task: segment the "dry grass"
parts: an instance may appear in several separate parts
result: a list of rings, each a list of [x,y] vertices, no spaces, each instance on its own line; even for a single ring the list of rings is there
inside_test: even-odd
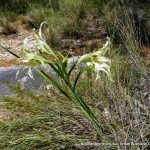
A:
[[[76,108],[57,92],[53,90],[47,91],[43,91],[38,95],[19,90],[17,90],[18,96],[5,98],[2,107],[8,110],[10,117],[0,122],[0,149],[20,149],[18,150],[35,149],[88,149],[137,149],[148,150],[150,134],[149,117],[149,91],[150,83],[149,79],[150,75],[149,70],[149,61],[145,60],[145,53],[142,52],[143,44],[135,35],[134,29],[131,23],[131,17],[117,11],[112,2],[104,7],[98,7],[98,1],[95,0],[96,12],[92,11],[94,8],[88,9],[90,4],[84,5],[84,9],[81,14],[81,18],[78,19],[79,11],[77,9],[82,4],[66,0],[63,4],[60,5],[60,11],[41,7],[43,11],[39,11],[37,5],[33,5],[26,15],[36,28],[38,28],[40,23],[46,20],[48,22],[48,26],[47,41],[52,45],[57,45],[63,34],[71,36],[72,33],[77,33],[82,25],[82,20],[91,10],[97,18],[99,11],[101,17],[100,19],[105,25],[109,27],[110,35],[115,41],[117,36],[117,45],[114,45],[108,55],[112,60],[112,67],[111,71],[114,82],[109,82],[103,73],[99,81],[95,82],[91,74],[89,73],[81,79],[78,85],[81,94],[92,109],[95,112],[98,119],[102,124],[105,129],[105,140],[101,141],[101,140],[92,126],[77,110]],[[94,142],[101,143],[115,143],[117,146],[95,146]],[[80,143],[85,143],[90,142],[88,146],[81,146]],[[132,142],[138,145],[120,145],[124,143],[131,144]],[[126,22],[120,18],[121,17],[125,18]],[[80,144],[79,148],[76,144]],[[91,143],[92,147],[89,146]]]

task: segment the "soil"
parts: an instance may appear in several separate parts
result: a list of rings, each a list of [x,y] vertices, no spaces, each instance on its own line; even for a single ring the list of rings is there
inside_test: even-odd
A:
[[[21,51],[21,47],[23,43],[23,40],[27,37],[31,36],[31,30],[27,30],[24,26],[20,27],[19,27],[16,34],[10,34],[8,35],[3,33],[3,28],[0,28],[0,43],[4,46],[8,48],[13,52],[19,55]],[[18,63],[15,57],[7,52],[1,48],[0,49],[0,66],[10,66],[17,65]]]
[[[0,108],[0,121],[4,120],[9,118],[9,113],[7,109],[5,108]]]

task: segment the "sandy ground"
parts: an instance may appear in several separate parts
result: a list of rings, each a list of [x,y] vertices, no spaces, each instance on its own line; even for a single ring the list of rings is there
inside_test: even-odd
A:
[[[8,35],[2,34],[2,28],[0,28],[0,43],[4,46],[8,48],[13,52],[19,55],[20,53],[21,47],[23,43],[23,41],[26,37],[30,37],[32,33],[32,31],[31,30],[27,30],[23,28],[18,29],[18,30],[17,34],[12,34]],[[17,62],[15,57],[7,52],[1,48],[0,49],[0,66],[10,66],[18,64],[18,62]]]
[[[0,43],[11,50],[13,52],[19,55],[21,51],[21,47],[23,43],[23,41],[27,36],[29,40],[29,47],[31,46],[32,48],[32,33],[33,33],[31,29],[29,30],[28,30],[24,28],[19,28],[17,34],[13,34],[9,35],[2,34],[2,29],[0,26]],[[80,49],[82,48],[79,48],[83,45],[86,45],[86,47],[91,47],[92,49],[92,46],[99,47],[99,45],[102,45],[103,41],[103,39],[97,38],[93,38],[95,39],[90,40],[92,39],[82,40],[83,39],[75,40],[71,39],[67,40],[63,39],[61,45],[64,45],[62,46],[61,47],[62,50],[64,47],[68,47],[68,49],[66,51],[70,50],[69,47],[71,48],[73,47],[67,46],[71,44],[69,43],[75,43],[73,44],[75,48],[73,48],[74,54],[77,54],[77,52],[80,56],[80,52],[81,52],[85,51]],[[15,57],[7,52],[1,48],[0,49],[0,66],[10,66],[17,65],[18,63]],[[143,47],[141,52],[142,56],[146,57],[149,61],[150,59],[150,44],[149,46]],[[102,44],[99,44],[100,43]]]
[[[4,108],[0,108],[0,121],[5,120],[3,119],[8,119],[9,118],[9,114],[8,110]]]

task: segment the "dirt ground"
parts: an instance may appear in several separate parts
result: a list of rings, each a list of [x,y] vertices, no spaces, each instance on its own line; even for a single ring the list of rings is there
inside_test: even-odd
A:
[[[4,46],[8,48],[13,52],[19,55],[20,51],[23,41],[25,38],[30,36],[31,34],[31,30],[28,30],[22,27],[18,28],[18,29],[16,34],[11,34],[9,35],[3,34],[3,30],[4,29],[0,28],[0,43]],[[1,48],[0,49],[0,66],[9,66],[16,65],[19,63],[15,60],[17,59],[12,55],[7,52]]]
[[[82,37],[78,39],[62,39],[60,45],[62,46],[59,48],[64,50],[64,52],[69,50],[70,51],[71,49],[71,55],[81,55],[85,53],[89,52],[89,49],[93,49],[92,50],[96,48],[101,47],[104,42],[104,38],[99,37],[89,38]],[[12,34],[8,35],[2,33],[3,30],[0,26],[0,43],[4,46],[8,48],[13,52],[19,55],[21,51],[21,47],[25,38],[27,38],[30,40],[28,41],[31,48],[33,44],[32,41],[32,29],[25,29],[27,28],[23,26],[19,26],[19,27],[16,34]],[[16,58],[1,48],[0,49],[0,66],[9,66],[18,65],[19,62],[16,59]],[[143,46],[141,53],[142,56],[148,58],[146,59],[150,60],[150,45],[148,46]]]

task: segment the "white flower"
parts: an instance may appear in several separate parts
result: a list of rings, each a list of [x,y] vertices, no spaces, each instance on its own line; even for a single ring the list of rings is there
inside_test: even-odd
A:
[[[28,73],[29,77],[34,80],[34,76],[33,75],[32,70],[33,69],[29,68]]]
[[[108,40],[102,48],[97,51],[92,53],[86,54],[80,57],[79,61],[78,59],[78,64],[81,63],[85,63],[87,64],[87,68],[91,68],[96,74],[96,79],[100,78],[99,77],[99,72],[101,71],[105,72],[111,79],[110,72],[110,66],[111,60],[108,58],[104,57],[104,55],[109,48],[110,46],[110,39],[108,39]]]

